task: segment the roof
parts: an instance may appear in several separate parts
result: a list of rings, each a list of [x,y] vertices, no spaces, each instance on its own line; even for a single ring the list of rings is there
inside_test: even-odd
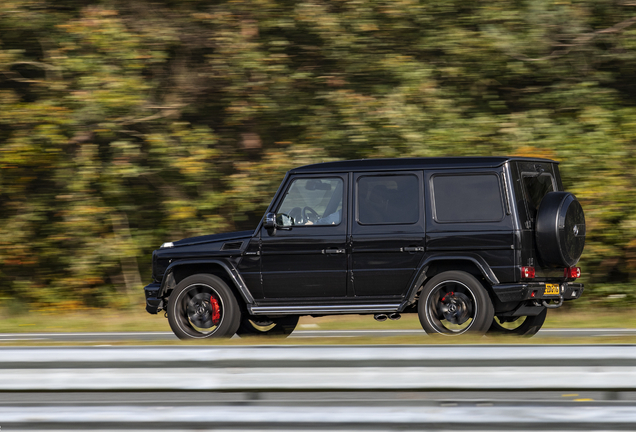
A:
[[[404,158],[382,159],[365,159],[338,161],[321,163],[303,166],[295,168],[288,172],[293,173],[332,172],[345,171],[372,171],[395,170],[436,169],[467,168],[487,168],[498,167],[509,161],[526,161],[559,163],[553,160],[538,158],[516,157],[432,157],[428,158]]]

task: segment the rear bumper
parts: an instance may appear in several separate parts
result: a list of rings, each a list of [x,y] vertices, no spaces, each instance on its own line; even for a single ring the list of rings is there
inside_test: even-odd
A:
[[[152,283],[144,287],[144,291],[146,300],[146,311],[151,314],[156,314],[162,309],[163,303],[161,299],[157,297],[161,286],[159,283]]]
[[[544,295],[545,283],[541,282],[525,282],[516,284],[505,284],[493,286],[493,290],[499,301],[503,303],[510,302],[518,302],[528,300],[534,300],[538,299],[549,300],[556,300],[562,298],[564,301],[578,299],[584,290],[584,286],[582,283],[564,282],[560,282],[560,295]]]

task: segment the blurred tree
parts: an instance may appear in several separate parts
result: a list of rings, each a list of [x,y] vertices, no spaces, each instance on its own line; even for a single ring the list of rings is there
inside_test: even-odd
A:
[[[148,279],[150,252],[162,242],[202,234],[255,226],[286,170],[296,165],[340,158],[510,154],[559,159],[566,186],[580,197],[586,210],[590,234],[582,263],[591,298],[603,299],[610,293],[636,298],[632,284],[636,275],[636,78],[636,7],[633,3],[583,0],[577,2],[440,0],[290,1],[139,1],[5,0],[0,5],[0,296],[46,307],[119,306],[138,301],[141,285]]]

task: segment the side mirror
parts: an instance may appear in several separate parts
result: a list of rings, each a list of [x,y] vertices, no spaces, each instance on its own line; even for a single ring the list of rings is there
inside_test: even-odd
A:
[[[294,224],[294,220],[289,215],[282,213],[278,213],[280,214],[276,214],[276,227],[280,229],[282,229],[291,230],[291,226],[295,225]]]
[[[263,223],[263,227],[267,229],[275,229],[276,227],[276,214],[274,213],[267,213],[264,217]]]

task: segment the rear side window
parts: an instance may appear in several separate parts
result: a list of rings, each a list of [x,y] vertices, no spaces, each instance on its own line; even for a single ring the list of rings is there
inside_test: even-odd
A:
[[[449,175],[438,175],[433,177],[433,196],[435,216],[436,221],[442,223],[465,222],[497,222],[502,220],[504,216],[504,209],[499,177],[494,174]]]
[[[393,224],[412,224],[417,222],[419,218],[419,185],[418,178],[413,175],[396,175],[392,176],[363,176],[358,179],[357,186],[357,193],[358,223],[362,225]]]

